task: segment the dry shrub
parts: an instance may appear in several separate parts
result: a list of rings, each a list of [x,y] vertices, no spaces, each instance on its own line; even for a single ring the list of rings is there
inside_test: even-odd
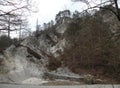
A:
[[[50,57],[48,62],[50,62],[45,66],[49,69],[48,70],[52,71],[55,70],[61,66],[61,61],[53,57]]]
[[[66,38],[71,44],[71,48],[65,50],[65,52],[59,57],[63,62],[64,64],[70,68],[73,72],[80,73],[79,70],[81,69],[94,70],[95,74],[99,73],[103,75],[108,76],[115,79],[120,80],[120,78],[118,78],[119,73],[120,75],[120,69],[119,71],[120,65],[120,56],[119,51],[120,53],[120,47],[118,42],[120,42],[120,41],[117,41],[117,42],[111,39],[113,36],[109,28],[109,24],[104,23],[100,18],[98,18],[92,17],[88,19],[84,19],[84,21],[80,23],[79,24],[81,27],[75,25],[71,25],[76,27],[70,27],[70,31],[69,29],[65,32],[68,32]],[[74,36],[71,36],[71,33],[73,32],[74,33]],[[72,31],[75,30],[75,32]],[[82,25],[80,24],[82,23]],[[79,28],[77,29],[75,28]]]

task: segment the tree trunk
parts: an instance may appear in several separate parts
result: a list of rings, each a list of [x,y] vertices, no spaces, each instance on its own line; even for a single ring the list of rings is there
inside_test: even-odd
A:
[[[118,0],[114,0],[115,5],[116,9],[117,17],[120,22],[120,13],[118,5],[118,1],[117,3]]]
[[[10,23],[8,23],[8,36],[10,39]]]
[[[10,39],[10,32],[8,28],[8,36]]]
[[[8,25],[8,36],[10,39],[10,18],[9,16]]]

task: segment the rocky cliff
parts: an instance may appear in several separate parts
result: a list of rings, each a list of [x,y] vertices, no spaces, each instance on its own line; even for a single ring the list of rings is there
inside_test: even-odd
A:
[[[107,41],[108,43],[108,39],[113,42],[113,40],[117,39],[117,42],[115,43],[118,48],[119,44],[119,38],[118,40],[120,26],[119,22],[113,13],[109,11],[101,10],[92,15],[81,17],[83,18],[72,18],[72,20],[58,24],[57,23],[54,27],[39,32],[36,36],[32,36],[28,37],[21,42],[20,44],[11,46],[0,54],[0,82],[17,83],[38,83],[38,84],[46,82],[47,81],[43,81],[49,76],[55,78],[55,79],[60,78],[71,79],[76,80],[83,79],[84,75],[81,76],[74,73],[79,73],[80,75],[80,69],[84,67],[88,69],[88,68],[93,67],[93,69],[99,69],[104,67],[105,65],[100,63],[102,63],[106,62],[107,66],[113,66],[109,64],[112,64],[110,60],[106,59],[100,59],[103,58],[109,58],[108,56],[116,53],[112,53],[112,51],[106,51],[107,50],[112,46],[109,46],[104,48],[102,45],[106,44]],[[104,49],[104,51],[98,51]],[[100,57],[96,59],[95,60],[96,57]],[[114,46],[115,50],[117,49]],[[100,55],[102,55],[103,54],[102,58]],[[111,50],[114,48],[110,49]]]
[[[64,37],[63,39],[63,35],[66,30],[68,26],[67,23],[63,23],[65,24],[61,24],[53,29],[50,30],[48,29],[40,32],[38,37],[34,36],[27,37],[27,38],[23,40],[20,44],[16,45],[17,46],[13,45],[11,46],[0,54],[0,70],[1,68],[0,77],[0,82],[17,83],[27,83],[32,82],[33,84],[36,82],[34,81],[30,81],[33,80],[37,80],[38,84],[42,83],[45,76],[44,73],[50,72],[49,71],[46,66],[49,62],[48,58],[58,57],[60,53],[61,53],[64,51],[64,47],[66,47],[66,41]],[[61,70],[66,70],[63,67],[62,69],[58,71],[59,73],[60,71],[62,75],[68,74],[68,76],[71,75],[75,76],[76,75],[69,71],[64,72]],[[55,72],[56,74],[57,72],[57,71]]]

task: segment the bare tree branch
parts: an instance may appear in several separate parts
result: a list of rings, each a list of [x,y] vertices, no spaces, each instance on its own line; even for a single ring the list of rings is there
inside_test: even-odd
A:
[[[90,6],[87,10],[95,8],[102,8],[103,10],[102,6],[107,5],[105,4],[109,3],[109,5],[115,5],[115,9],[117,10],[114,10],[110,8],[103,8],[109,10],[115,14],[119,21],[120,21],[120,10],[118,6],[118,0],[110,0],[103,2],[102,1],[102,0],[101,1],[101,3],[96,5],[97,6],[91,7]],[[89,0],[70,0],[76,2],[78,1],[86,3],[86,4],[90,3],[92,3],[87,1]],[[94,1],[92,0],[91,0],[92,2]]]
[[[0,7],[3,9],[0,9],[0,31],[7,31],[8,33],[8,38],[9,36],[11,31],[19,30],[19,29],[23,27],[19,27],[24,25],[20,25],[25,21],[23,21],[22,16],[23,16],[23,12],[30,11],[30,5],[29,0],[17,0],[13,1],[7,0],[2,0],[4,1],[0,1]],[[26,27],[25,25],[24,27]]]

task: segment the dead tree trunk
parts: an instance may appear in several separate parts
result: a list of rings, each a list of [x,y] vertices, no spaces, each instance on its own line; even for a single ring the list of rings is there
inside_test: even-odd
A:
[[[116,9],[116,13],[118,13],[116,15],[119,21],[120,21],[120,10],[118,6],[118,2],[117,1],[119,0],[114,0],[115,5]]]

